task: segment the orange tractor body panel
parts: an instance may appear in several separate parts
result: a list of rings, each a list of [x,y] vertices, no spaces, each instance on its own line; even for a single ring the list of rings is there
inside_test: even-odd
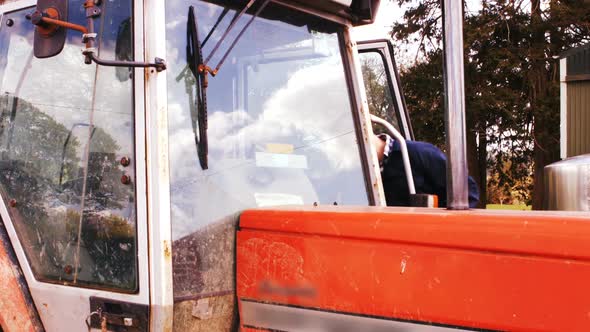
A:
[[[243,300],[365,317],[458,327],[497,330],[542,331],[589,331],[590,324],[590,216],[579,213],[566,214],[494,211],[485,210],[453,211],[438,209],[376,208],[336,208],[250,210],[242,214],[237,239],[237,293],[240,306]]]

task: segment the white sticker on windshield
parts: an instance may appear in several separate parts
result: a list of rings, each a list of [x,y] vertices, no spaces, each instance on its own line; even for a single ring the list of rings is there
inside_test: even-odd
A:
[[[303,155],[286,154],[276,153],[256,152],[256,166],[259,167],[283,168],[308,169],[307,157]]]
[[[256,203],[258,207],[276,206],[283,205],[304,205],[303,199],[301,196],[289,194],[277,193],[254,193]]]

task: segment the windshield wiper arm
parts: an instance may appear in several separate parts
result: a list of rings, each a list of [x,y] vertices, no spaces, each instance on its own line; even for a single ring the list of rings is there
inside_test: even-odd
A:
[[[203,41],[201,45],[201,48],[204,47],[207,42],[211,36],[223,19],[230,9],[228,8],[224,8],[222,12],[213,26]],[[232,20],[233,21],[237,17],[238,13],[237,12]]]
[[[233,28],[240,18],[257,0],[250,0],[247,4],[232,20],[230,24],[217,43],[213,48],[211,52],[203,63],[199,65],[198,70],[206,75],[210,72],[212,76],[215,76],[218,72],[228,56],[241,37],[251,24],[254,20],[257,17],[270,1],[271,0],[263,0],[262,4],[258,8],[238,34],[224,54],[214,70],[207,65],[208,63],[219,48],[229,33]]]

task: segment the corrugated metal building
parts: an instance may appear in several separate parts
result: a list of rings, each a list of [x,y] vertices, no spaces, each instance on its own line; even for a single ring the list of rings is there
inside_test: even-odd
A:
[[[565,158],[590,153],[590,44],[572,49],[562,54],[560,63],[561,97],[561,158]]]

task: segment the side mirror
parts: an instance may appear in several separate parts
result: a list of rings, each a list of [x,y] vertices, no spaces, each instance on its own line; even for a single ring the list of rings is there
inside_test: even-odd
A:
[[[380,5],[381,0],[353,0],[352,3],[351,8],[355,17],[356,17],[354,24],[356,26],[370,24],[374,23],[377,15],[377,11]]]
[[[57,25],[48,23],[46,19],[52,20],[67,21],[68,15],[68,0],[38,0],[36,10],[31,16],[32,23],[36,25],[34,36],[34,55],[38,58],[48,58],[58,55],[63,49],[65,44],[67,32],[67,28]]]

